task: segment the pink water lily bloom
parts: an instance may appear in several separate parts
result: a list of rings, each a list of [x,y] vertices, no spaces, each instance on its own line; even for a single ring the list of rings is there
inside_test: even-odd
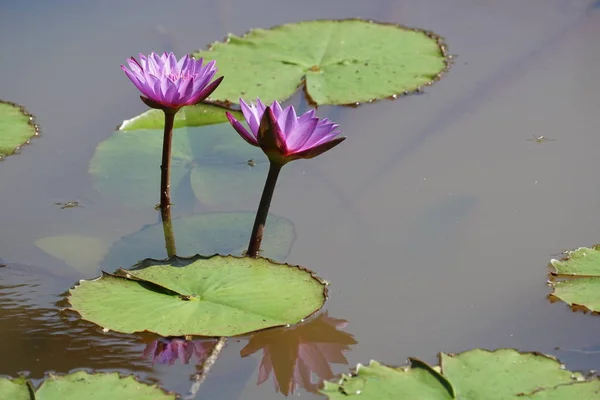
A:
[[[229,121],[241,137],[253,146],[261,147],[271,162],[283,165],[290,161],[301,158],[309,159],[315,157],[332,148],[343,141],[346,137],[337,137],[341,132],[338,125],[325,118],[320,119],[315,116],[314,110],[310,110],[298,117],[293,106],[288,106],[284,110],[276,100],[269,106],[265,106],[258,98],[255,104],[247,104],[240,98],[241,110],[249,127],[249,131],[227,111],[226,115]]]
[[[217,87],[224,77],[211,81],[217,71],[214,60],[203,65],[203,58],[197,60],[187,54],[178,61],[173,53],[165,53],[161,56],[153,52],[148,56],[139,54],[139,61],[132,57],[127,60],[129,69],[123,65],[120,66],[127,76],[140,91],[142,100],[149,106],[153,108],[177,110],[183,106],[195,104],[207,98]]]

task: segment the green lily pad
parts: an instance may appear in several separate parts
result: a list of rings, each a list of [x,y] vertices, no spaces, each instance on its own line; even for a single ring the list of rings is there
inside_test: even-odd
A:
[[[267,172],[268,164],[262,151],[258,148],[247,144],[228,123],[201,127],[175,129],[173,134],[171,179],[172,191],[172,204],[180,208],[196,198],[205,206],[224,209],[245,208],[249,202],[254,208],[258,202]],[[106,140],[99,144],[89,166],[89,171],[93,179],[96,189],[103,193],[115,196],[128,205],[147,206],[154,206],[159,202],[160,184],[160,164],[162,149],[163,129],[141,130],[117,131]],[[249,165],[248,160],[259,160],[256,164]]]
[[[439,400],[450,400],[455,398],[453,388],[443,376],[421,361],[414,359],[410,359],[410,367],[402,368],[394,368],[383,365],[376,361],[371,361],[369,366],[358,365],[355,375],[343,375],[339,383],[325,382],[321,393],[327,395],[330,400],[344,399],[355,395],[356,399],[373,400],[400,399]]]
[[[107,399],[116,400],[173,400],[177,398],[175,394],[166,392],[155,385],[150,385],[139,382],[132,376],[123,377],[116,373],[90,373],[83,371],[79,371],[66,375],[59,375],[49,374],[34,394],[33,386],[26,378],[9,379],[0,377],[0,399],[21,400],[103,400]]]
[[[326,284],[307,270],[299,267],[276,263],[267,259],[215,255],[210,257],[197,256],[187,259],[174,257],[167,261],[145,260],[134,270],[121,270],[115,275],[105,274],[101,277],[90,281],[83,280],[74,288],[70,290],[68,299],[73,310],[78,312],[82,318],[110,330],[125,333],[148,331],[164,336],[198,335],[203,336],[234,336],[271,327],[297,323],[320,309],[326,300]]]
[[[454,399],[467,400],[517,400],[525,398],[538,400],[545,399],[557,400],[592,399],[599,398],[600,381],[595,377],[586,378],[580,373],[568,371],[554,358],[536,353],[521,353],[513,349],[500,349],[493,351],[475,349],[459,354],[450,354],[440,353],[440,366],[430,367],[416,359],[410,359],[411,365],[404,367],[386,367],[374,361],[367,367],[359,365],[356,372],[350,376],[344,375],[338,383],[326,382],[321,392],[333,400],[355,396],[362,399],[390,400],[404,398],[434,400]]]
[[[3,377],[0,377],[0,399],[23,400],[29,400],[33,399],[31,392],[31,388],[29,383],[24,377],[20,377],[15,379],[11,379]]]
[[[33,121],[33,116],[26,111],[23,107],[9,102],[0,101],[0,160],[18,151],[22,145],[28,143],[30,139],[38,135],[38,127]]]
[[[175,116],[174,124],[174,128],[187,127],[196,127],[223,123],[228,121],[225,115],[225,111],[229,111],[222,107],[205,103],[201,103],[196,105],[182,107]],[[156,109],[151,109],[131,119],[126,120],[119,126],[118,130],[122,131],[143,130],[164,130],[164,111]],[[238,119],[243,118],[240,112],[234,111],[230,111]]]
[[[521,399],[521,393],[532,393],[543,389],[552,390],[559,385],[572,383],[577,379],[584,380],[581,374],[568,371],[555,359],[538,353],[521,353],[513,349],[501,349],[493,351],[476,349],[455,355],[440,353],[440,363],[443,373],[453,385],[459,398],[466,400],[498,400]]]
[[[186,257],[198,254],[222,254],[243,255],[248,246],[251,231],[255,217],[255,213],[245,212],[206,213],[180,217],[172,220],[177,255]],[[147,258],[162,259],[167,257],[162,222],[144,228],[138,232],[123,238],[112,245],[106,258],[102,261],[101,266],[104,270],[112,271],[119,267],[128,267],[138,263],[141,255]],[[269,214],[263,239],[261,255],[279,261],[284,260],[287,256],[295,239],[294,227],[291,221],[285,218]]]
[[[553,277],[552,281],[548,283],[554,291],[548,296],[552,302],[560,300],[566,303],[575,311],[582,311],[586,312],[591,311],[596,313],[600,312],[600,244],[589,248],[583,247],[576,250],[564,252],[564,258],[560,260],[552,259],[550,263],[552,269],[550,273]]]
[[[352,104],[405,94],[415,91],[436,81],[448,67],[448,56],[442,39],[431,32],[392,24],[355,19],[345,20],[321,20],[297,22],[266,29],[254,29],[240,37],[230,34],[225,41],[211,44],[208,50],[193,53],[194,57],[217,61],[219,72],[227,77],[211,96],[212,100],[234,103],[238,103],[240,97],[250,101],[258,97],[264,102],[287,99],[300,87],[304,88],[311,102],[318,105],[328,104],[335,105]]]

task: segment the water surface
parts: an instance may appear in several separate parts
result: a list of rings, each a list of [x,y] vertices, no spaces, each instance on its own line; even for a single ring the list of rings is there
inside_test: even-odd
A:
[[[564,305],[547,303],[546,262],[561,250],[600,242],[600,227],[598,170],[600,83],[595,74],[600,60],[600,10],[592,3],[557,0],[503,1],[438,0],[277,2],[273,1],[178,1],[168,7],[160,1],[129,0],[90,4],[73,1],[0,4],[0,97],[28,106],[41,126],[42,136],[0,165],[0,256],[9,266],[0,269],[1,375],[27,371],[37,380],[46,371],[66,372],[80,367],[134,372],[146,380],[162,382],[167,389],[186,393],[194,365],[157,366],[141,356],[149,337],[110,334],[58,312],[60,295],[78,280],[91,277],[38,250],[33,241],[50,235],[73,234],[93,236],[109,244],[158,220],[154,210],[128,208],[95,191],[86,169],[96,146],[110,135],[116,125],[146,109],[118,66],[129,56],[152,51],[174,51],[179,54],[199,48],[226,35],[303,19],[361,17],[430,29],[445,37],[456,62],[448,75],[422,94],[348,109],[322,107],[319,111],[341,123],[348,140],[325,156],[286,166],[271,211],[294,221],[297,238],[287,261],[308,266],[332,283],[327,309],[332,317],[349,320],[347,330],[359,342],[347,356],[351,365],[376,359],[389,364],[401,364],[410,355],[434,362],[437,351],[457,352],[476,347],[510,347],[556,354],[572,369],[598,369],[598,355],[554,350],[592,348],[598,345],[599,318],[572,313]],[[270,380],[257,387],[259,354],[240,359],[245,340],[232,340],[203,387],[203,399],[278,399]],[[84,208],[60,209],[54,202],[78,200]],[[540,144],[529,140],[534,134],[557,140]],[[349,366],[334,366],[336,372],[346,371]]]

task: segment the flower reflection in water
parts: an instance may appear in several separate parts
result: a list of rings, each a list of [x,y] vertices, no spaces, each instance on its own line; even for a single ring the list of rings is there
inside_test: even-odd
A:
[[[353,336],[340,330],[348,325],[347,321],[329,317],[326,312],[307,322],[288,328],[279,328],[256,333],[250,337],[249,342],[241,351],[242,357],[246,357],[262,349],[263,355],[259,371],[258,384],[265,382],[273,371],[274,377],[275,390],[285,395],[295,392],[296,388],[300,386],[311,392],[317,392],[321,381],[333,378],[334,374],[330,366],[331,363],[342,364],[349,364],[344,353],[350,350],[350,346],[357,343]],[[318,382],[313,382],[313,374],[319,378]]]
[[[195,364],[201,364],[210,353],[217,340],[186,340],[182,338],[162,338],[147,344],[143,352],[144,357],[152,360],[153,366],[155,363],[172,365],[178,361],[184,364],[189,364],[194,354],[197,360]]]

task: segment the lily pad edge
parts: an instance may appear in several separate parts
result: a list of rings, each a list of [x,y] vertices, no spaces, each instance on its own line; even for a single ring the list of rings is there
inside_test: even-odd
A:
[[[5,156],[0,155],[0,162],[5,160],[8,156],[20,154],[22,147],[26,145],[30,144],[31,140],[40,136],[40,126],[37,124],[35,116],[27,110],[25,106],[6,100],[0,99],[0,103],[15,107],[25,116],[28,117],[28,124],[34,129],[34,134],[25,142],[17,146],[13,152]]]

